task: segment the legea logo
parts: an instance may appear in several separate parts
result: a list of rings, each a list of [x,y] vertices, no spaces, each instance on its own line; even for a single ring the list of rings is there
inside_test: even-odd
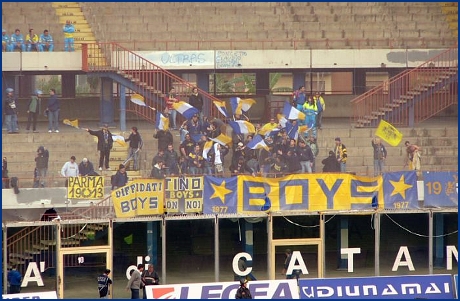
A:
[[[175,296],[175,289],[172,287],[159,287],[151,286],[152,294],[154,299],[176,299]]]

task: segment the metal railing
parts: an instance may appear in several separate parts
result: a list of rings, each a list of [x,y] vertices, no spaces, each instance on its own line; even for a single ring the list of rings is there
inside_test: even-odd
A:
[[[457,46],[443,52],[422,64],[414,69],[406,70],[356,98],[351,101],[353,109],[352,121],[358,126],[376,126],[381,118],[393,124],[400,125],[405,125],[416,124],[433,116],[444,109],[457,102],[458,88],[458,60],[457,58],[458,50]]]
[[[127,95],[129,97],[131,93],[140,93],[145,99],[147,106],[153,107],[157,110],[155,111],[145,106],[140,106],[131,102],[127,103],[126,111],[131,111],[151,122],[156,121],[156,111],[162,112],[165,107],[165,97],[171,88],[175,88],[175,92],[179,100],[187,101],[194,85],[193,85],[180,77],[162,68],[132,51],[115,43],[96,43],[92,44],[84,44],[82,50],[82,65],[83,71],[90,72],[118,74],[119,78],[113,78],[117,81],[124,80],[124,84],[128,88]],[[221,101],[207,92],[198,88],[198,92],[202,95],[204,103],[203,108],[203,113],[207,116],[217,116],[217,110],[212,101]]]
[[[112,42],[135,51],[163,50],[161,51],[182,50],[246,50],[250,49],[259,50],[266,50],[270,49],[277,50],[289,49],[293,50],[304,49],[342,49],[346,48],[357,49],[372,49],[376,48],[391,49],[430,48],[449,47],[455,45],[457,38],[433,37],[428,38],[420,37],[415,38],[402,38],[398,39],[392,38],[364,38],[360,39],[352,38],[341,38],[331,39],[327,38],[315,39],[244,39],[233,40],[231,39],[219,40],[117,40]]]

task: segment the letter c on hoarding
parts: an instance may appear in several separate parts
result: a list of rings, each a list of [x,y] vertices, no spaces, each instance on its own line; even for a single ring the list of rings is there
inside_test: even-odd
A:
[[[246,270],[242,271],[240,271],[238,266],[238,262],[240,258],[245,258],[247,262],[248,261],[252,261],[252,258],[250,254],[245,252],[239,252],[241,253],[236,254],[234,258],[233,259],[232,265],[234,273],[238,275],[239,276],[246,276],[251,273],[252,269],[252,267],[247,267]]]

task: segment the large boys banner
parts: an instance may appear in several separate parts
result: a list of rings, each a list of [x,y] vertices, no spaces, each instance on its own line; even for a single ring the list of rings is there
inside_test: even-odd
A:
[[[163,201],[164,195],[164,180],[150,179],[136,179],[124,186],[112,191],[111,195],[115,211],[117,217],[126,217],[126,218],[145,215],[154,215],[163,214],[164,210],[164,205]]]
[[[162,180],[150,179],[137,179],[126,186],[113,191],[112,196],[117,217],[131,217],[139,215],[151,215],[167,213],[189,213],[222,214],[248,213],[274,211],[311,211],[385,209],[417,209],[424,204],[418,201],[417,186],[417,179],[415,171],[386,173],[377,177],[366,177],[347,174],[299,174],[278,178],[265,178],[242,175],[237,177],[224,178],[208,176],[173,177]],[[445,176],[441,186],[449,188],[446,192],[453,196],[450,181]],[[445,201],[434,201],[440,206],[445,206],[452,203]],[[429,196],[425,192],[425,206],[431,203],[427,200]]]

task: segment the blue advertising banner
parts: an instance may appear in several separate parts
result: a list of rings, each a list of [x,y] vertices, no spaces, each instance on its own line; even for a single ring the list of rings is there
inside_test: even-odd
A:
[[[418,203],[417,180],[416,172],[412,171],[408,172],[407,171],[403,172],[399,172],[385,173],[383,175],[384,209],[418,209],[419,207]]]
[[[203,214],[237,214],[237,199],[236,201],[237,193],[237,177],[221,178],[214,177],[208,176],[204,176],[204,203]]]
[[[424,186],[424,203],[425,207],[458,207],[458,172],[423,172]]]
[[[423,276],[399,276],[377,277],[347,278],[313,279],[299,279],[300,295],[300,299],[394,299],[453,299],[452,279],[452,275],[425,275]]]
[[[458,274],[455,274],[454,277],[454,286],[455,298],[459,299],[458,298]]]

